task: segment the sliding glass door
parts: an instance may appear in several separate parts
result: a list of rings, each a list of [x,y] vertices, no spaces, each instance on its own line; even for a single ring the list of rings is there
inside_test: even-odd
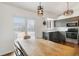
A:
[[[14,31],[17,39],[18,38],[23,38],[24,35],[22,34],[25,34],[26,26],[26,18],[18,16],[14,17]]]
[[[31,39],[35,39],[35,20],[31,19],[28,19],[27,22],[27,31],[28,35],[32,36],[31,37]]]
[[[25,35],[30,36],[31,39],[35,39],[35,20],[33,19],[23,17],[17,16],[15,17],[14,18],[14,31],[16,35],[16,38],[23,38],[24,36]]]

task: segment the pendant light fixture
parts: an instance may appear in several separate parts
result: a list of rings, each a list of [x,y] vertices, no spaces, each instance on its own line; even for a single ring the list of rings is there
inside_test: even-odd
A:
[[[67,4],[67,9],[64,13],[65,16],[68,16],[73,14],[73,10],[71,9],[69,9],[69,2],[65,3]]]
[[[41,3],[40,1],[38,8],[37,9],[37,13],[39,16],[43,16],[43,6],[42,8]]]

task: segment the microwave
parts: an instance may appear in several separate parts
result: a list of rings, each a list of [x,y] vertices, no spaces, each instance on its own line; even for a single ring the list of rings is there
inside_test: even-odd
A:
[[[79,25],[78,21],[76,22],[71,22],[66,24],[67,27],[77,27]]]

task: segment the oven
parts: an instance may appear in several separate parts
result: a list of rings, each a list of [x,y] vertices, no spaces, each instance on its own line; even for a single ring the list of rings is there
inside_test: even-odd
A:
[[[67,30],[66,33],[66,38],[75,39],[77,39],[78,31],[79,30],[75,28],[71,28]]]

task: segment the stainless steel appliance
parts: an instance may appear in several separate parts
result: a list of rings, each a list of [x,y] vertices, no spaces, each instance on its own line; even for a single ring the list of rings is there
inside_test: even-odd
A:
[[[76,44],[79,44],[79,37],[78,32],[78,28],[69,28],[67,32],[66,30],[66,41],[69,42]]]
[[[75,27],[79,26],[79,21],[73,21],[75,22],[70,22],[65,25],[68,27]]]
[[[77,39],[78,33],[78,29],[76,28],[69,28],[67,32],[66,30],[66,38],[75,39]]]

